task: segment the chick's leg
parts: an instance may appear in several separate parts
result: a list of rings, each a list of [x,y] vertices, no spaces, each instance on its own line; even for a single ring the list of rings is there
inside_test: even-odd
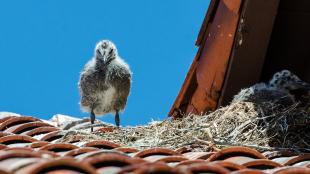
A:
[[[91,123],[91,132],[93,132],[93,126],[95,119],[95,115],[93,109],[91,109],[90,117]]]
[[[115,118],[115,123],[117,127],[119,127],[120,123],[119,111],[117,110],[116,109]]]

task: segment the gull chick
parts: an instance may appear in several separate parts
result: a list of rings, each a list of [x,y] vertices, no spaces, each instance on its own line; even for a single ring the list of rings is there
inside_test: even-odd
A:
[[[103,115],[109,113],[115,113],[115,123],[117,127],[119,127],[120,121],[119,112],[124,110],[127,102],[127,98],[130,92],[131,84],[132,73],[128,65],[124,60],[119,57],[116,47],[111,41],[107,40],[103,40],[98,43],[97,44],[94,52],[94,56],[85,66],[80,75],[79,83],[80,101],[80,105],[82,110],[90,113],[91,124],[94,124],[95,116]],[[91,127],[91,131],[93,131],[93,127]]]

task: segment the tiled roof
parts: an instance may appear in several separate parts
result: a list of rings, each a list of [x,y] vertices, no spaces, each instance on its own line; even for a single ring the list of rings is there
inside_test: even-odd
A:
[[[237,174],[248,173],[274,173],[278,174],[299,173],[310,173],[310,154],[303,154],[284,151],[277,151],[261,153],[253,149],[245,147],[233,147],[214,152],[192,151],[188,148],[182,148],[175,150],[160,147],[142,150],[128,147],[124,147],[115,143],[103,140],[99,140],[87,142],[82,139],[66,143],[57,143],[57,140],[64,136],[66,132],[60,128],[44,122],[38,119],[31,117],[20,117],[10,116],[0,119],[0,174],[13,173],[27,174],[46,173],[52,174],[61,173],[67,174],[84,173],[128,173],[143,174],[147,173],[151,174],[162,173],[170,174],[227,173],[233,173]],[[100,129],[101,131],[106,129]]]

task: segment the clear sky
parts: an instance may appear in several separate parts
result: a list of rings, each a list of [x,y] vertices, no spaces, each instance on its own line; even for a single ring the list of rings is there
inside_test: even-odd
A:
[[[196,53],[197,49],[194,44],[205,14],[210,0],[92,0],[86,1],[78,0],[9,0],[0,2],[0,107],[0,111],[8,111],[47,119],[57,113],[81,117],[88,117],[88,113],[82,113],[78,105],[79,97],[77,85],[79,74],[85,63],[93,56],[93,52],[96,42],[102,39],[112,40],[117,46],[119,54],[130,66],[133,73],[133,83],[132,88],[125,111],[121,116],[121,125],[133,125],[144,124],[152,120],[161,120],[165,118],[179,91],[189,67]],[[114,116],[99,117],[104,121],[114,123]]]

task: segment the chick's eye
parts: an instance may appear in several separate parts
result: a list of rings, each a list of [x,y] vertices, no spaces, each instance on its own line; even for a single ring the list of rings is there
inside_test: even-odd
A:
[[[102,46],[102,48],[105,48],[103,49],[107,48],[107,43],[103,43]]]

